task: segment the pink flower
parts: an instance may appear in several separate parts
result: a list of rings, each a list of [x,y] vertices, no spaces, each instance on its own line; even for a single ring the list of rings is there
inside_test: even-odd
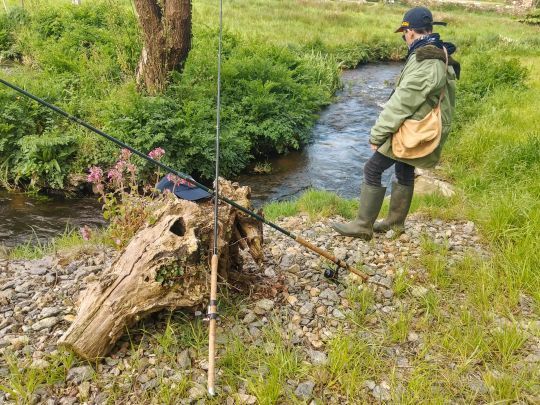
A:
[[[167,176],[167,180],[174,182],[176,186],[179,185],[186,185],[190,187],[194,187],[194,184],[189,181],[179,177],[171,173],[170,172]]]
[[[80,232],[83,239],[83,240],[87,241],[90,240],[91,236],[91,228],[86,225],[84,227],[80,228]]]
[[[115,241],[116,245],[120,246],[122,242],[121,241],[120,239],[116,239]]]
[[[165,154],[165,150],[163,148],[159,147],[158,147],[149,152],[148,155],[151,158],[156,160],[160,160]]]
[[[136,174],[137,168],[133,163],[128,163],[126,166],[127,169],[131,174],[133,176]]]
[[[89,174],[87,178],[88,181],[94,184],[96,184],[100,183],[103,179],[103,171],[100,167],[96,166],[92,166],[89,170]]]
[[[114,169],[121,173],[125,170],[127,166],[127,162],[123,160],[119,160],[115,165]]]
[[[170,181],[176,184],[178,184],[179,180],[180,180],[179,177],[171,173],[168,173],[166,177],[168,181]]]
[[[108,179],[114,182],[120,182],[123,180],[123,176],[122,172],[115,167],[115,168],[109,170],[108,175]]]
[[[130,159],[132,152],[127,149],[123,148],[121,151],[120,159],[126,161]]]

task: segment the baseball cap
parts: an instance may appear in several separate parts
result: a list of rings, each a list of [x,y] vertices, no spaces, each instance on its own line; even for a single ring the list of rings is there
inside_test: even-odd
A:
[[[448,24],[445,22],[434,22],[433,17],[431,12],[428,8],[419,6],[420,7],[415,7],[407,11],[404,16],[401,25],[395,32],[401,32],[406,29],[421,29],[426,27],[430,25],[441,25],[445,26]]]
[[[166,175],[159,181],[155,188],[162,192],[166,190],[173,192],[176,196],[182,199],[190,201],[195,201],[211,197],[211,194],[200,188],[186,181],[177,181],[175,185],[175,180],[170,175]]]

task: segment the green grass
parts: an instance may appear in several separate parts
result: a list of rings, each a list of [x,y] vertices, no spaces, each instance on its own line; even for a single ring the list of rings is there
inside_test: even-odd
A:
[[[38,259],[48,255],[54,254],[60,251],[64,251],[89,248],[104,244],[103,233],[96,231],[93,232],[90,240],[86,241],[82,237],[79,230],[67,227],[62,234],[46,242],[40,241],[36,236],[30,239],[25,243],[11,248],[3,247],[0,251],[0,255],[11,260]]]
[[[23,359],[18,358],[12,353],[6,350],[0,359],[6,364],[9,372],[7,381],[0,380],[0,390],[10,394],[12,400],[18,403],[31,403],[35,401],[35,394],[38,389],[50,387],[56,384],[65,382],[68,370],[74,365],[76,361],[75,356],[71,353],[62,351],[49,355],[43,357],[47,363],[45,368],[37,368],[32,366],[32,356],[28,355]]]
[[[315,367],[303,363],[299,348],[291,344],[282,326],[271,325],[262,331],[262,345],[249,344],[231,332],[219,362],[221,383],[236,391],[242,386],[261,403],[294,403],[298,400],[289,390],[287,380],[309,378],[317,382],[314,395],[322,403],[334,394],[355,404],[374,400],[362,387],[365,380],[390,383],[392,402],[401,403],[535,403],[540,396],[540,369],[523,361],[536,335],[522,329],[520,322],[537,318],[540,313],[540,155],[540,97],[539,28],[523,25],[505,15],[441,7],[434,15],[451,23],[441,30],[445,38],[455,40],[460,48],[457,58],[463,62],[463,79],[459,82],[456,126],[445,149],[441,173],[458,188],[452,199],[436,195],[415,197],[412,209],[436,218],[474,220],[490,256],[469,250],[456,263],[449,263],[450,247],[425,237],[421,244],[422,257],[408,262],[394,280],[394,293],[400,304],[396,311],[379,320],[370,314],[375,300],[372,290],[350,288],[347,295],[354,313],[349,318],[353,330],[341,331],[326,345],[329,364]],[[405,7],[347,2],[233,0],[225,3],[226,30],[244,40],[261,41],[307,55],[325,54],[336,64],[351,66],[363,61],[401,58],[405,52],[399,36],[390,33],[400,20]],[[179,318],[170,320],[159,333],[148,334],[156,357],[173,365],[178,351],[190,347],[200,358],[205,358],[206,336],[201,322]],[[306,212],[312,220],[335,215],[353,219],[358,202],[340,198],[328,192],[311,190],[297,200],[270,204],[263,209],[270,220]],[[0,386],[21,402],[27,402],[37,388],[62,381],[71,360],[51,361],[52,370],[36,371],[9,358],[10,378]],[[206,0],[194,1],[194,25],[200,29],[216,27],[217,3]],[[175,384],[161,383],[156,394],[161,402],[175,402],[186,395],[193,382],[181,377]],[[130,394],[134,381],[118,381],[108,392],[110,401],[120,400]],[[39,257],[49,250],[46,246],[16,248],[12,257]],[[533,298],[535,314],[525,314],[519,303],[522,296]],[[421,344],[408,346],[407,337],[412,330],[421,335]],[[408,357],[409,367],[401,370],[394,365],[398,356]],[[425,295],[414,298],[410,292],[417,285],[429,289]],[[129,87],[113,88],[112,96],[130,94]],[[77,245],[80,241],[73,234],[58,244]],[[139,345],[133,344],[133,367],[137,367]],[[469,383],[474,377],[485,389],[477,392]],[[236,303],[231,303],[227,318],[235,320]],[[324,75],[320,83],[331,87],[330,75]],[[528,77],[519,66],[519,62],[529,69]],[[50,88],[54,95],[63,84]],[[507,61],[508,57],[518,58],[518,62]],[[161,111],[159,103],[152,111]]]

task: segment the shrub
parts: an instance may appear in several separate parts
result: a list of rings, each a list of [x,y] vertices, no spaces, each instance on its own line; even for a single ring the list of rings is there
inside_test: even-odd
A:
[[[135,19],[131,10],[103,3],[87,4],[80,7],[54,6],[36,7],[24,26],[11,27],[10,33],[24,53],[24,59],[32,69],[18,68],[13,80],[18,83],[27,82],[29,91],[92,123],[140,150],[150,150],[158,146],[167,147],[166,162],[181,170],[205,178],[212,178],[214,169],[215,105],[217,74],[216,58],[217,31],[203,26],[196,27],[192,49],[182,74],[171,73],[169,87],[163,94],[151,97],[137,91],[134,76],[141,45]],[[242,38],[235,34],[225,33],[223,70],[221,156],[223,176],[237,175],[253,158],[300,148],[307,141],[318,110],[329,101],[339,84],[338,65],[335,59],[320,52],[284,48]],[[114,146],[93,139],[95,135],[83,136],[81,130],[28,101],[17,98],[8,89],[0,89],[0,97],[9,107],[0,113],[7,120],[0,127],[0,160],[8,162],[12,178],[23,184],[60,188],[68,173],[80,172],[92,164],[110,164]],[[59,127],[76,147],[76,151],[62,157],[58,163],[62,170],[56,170],[36,151],[22,150],[21,146],[50,145],[50,134],[42,142],[38,138],[48,131],[57,132]],[[23,143],[18,141],[25,136],[31,137]],[[32,163],[23,163],[30,155]],[[109,7],[117,7],[112,14]]]

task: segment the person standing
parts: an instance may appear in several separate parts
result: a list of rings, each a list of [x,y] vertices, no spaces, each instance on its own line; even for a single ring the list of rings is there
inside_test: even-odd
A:
[[[374,153],[364,166],[364,180],[361,187],[359,211],[356,219],[348,223],[333,223],[332,227],[342,236],[349,236],[370,240],[374,232],[385,232],[393,228],[399,233],[403,233],[405,220],[410,208],[414,189],[415,167],[424,168],[434,167],[440,158],[443,147],[449,133],[455,105],[455,81],[459,78],[460,66],[451,56],[456,50],[455,45],[441,41],[439,33],[433,33],[433,25],[447,25],[442,22],[434,22],[431,11],[424,7],[414,7],[405,13],[401,26],[394,32],[400,32],[408,47],[408,55],[395,89],[384,107],[371,131],[369,142]],[[440,141],[434,150],[425,156],[413,158],[400,158],[395,155],[392,146],[392,139],[405,120],[422,120],[440,103],[442,127]],[[387,218],[376,223],[386,191],[381,183],[382,173],[394,164],[397,181],[392,184],[389,212]]]

